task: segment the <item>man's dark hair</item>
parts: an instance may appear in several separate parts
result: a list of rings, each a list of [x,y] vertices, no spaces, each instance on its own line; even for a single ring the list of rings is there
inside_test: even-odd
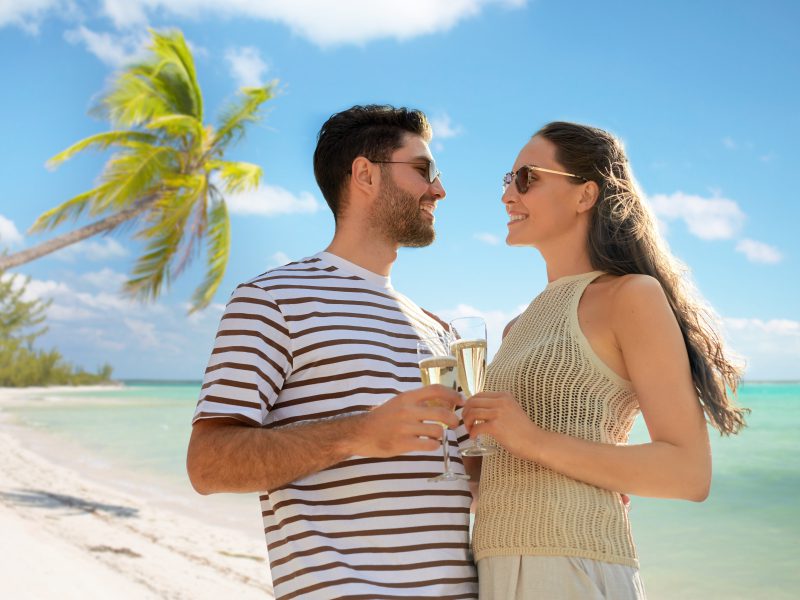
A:
[[[320,189],[337,220],[340,213],[342,194],[354,160],[360,155],[372,160],[388,160],[393,152],[402,146],[404,134],[411,133],[429,141],[433,135],[426,115],[419,110],[382,105],[358,105],[333,115],[325,122],[320,130],[313,161],[315,176]]]

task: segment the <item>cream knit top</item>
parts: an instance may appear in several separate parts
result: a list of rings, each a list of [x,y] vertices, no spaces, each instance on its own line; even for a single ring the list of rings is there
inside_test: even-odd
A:
[[[544,429],[601,443],[625,444],[638,411],[638,402],[630,383],[617,375],[598,358],[580,329],[577,316],[578,303],[586,287],[603,273],[598,271],[561,278],[552,282],[534,299],[509,332],[487,370],[485,390],[511,392],[532,421]],[[530,555],[580,557],[638,567],[638,561],[627,515],[619,494],[578,481],[529,461],[521,460],[499,446],[496,454],[484,457],[480,485],[480,495],[473,536],[473,548],[476,561],[489,556]]]

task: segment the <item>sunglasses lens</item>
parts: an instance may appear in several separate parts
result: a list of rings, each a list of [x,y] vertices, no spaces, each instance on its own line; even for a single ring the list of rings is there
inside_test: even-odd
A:
[[[428,165],[428,179],[429,183],[433,183],[438,175],[439,175],[435,161],[431,160]]]
[[[515,184],[517,189],[520,194],[526,193],[528,189],[529,177],[530,170],[527,166],[523,166],[518,169],[515,175]]]

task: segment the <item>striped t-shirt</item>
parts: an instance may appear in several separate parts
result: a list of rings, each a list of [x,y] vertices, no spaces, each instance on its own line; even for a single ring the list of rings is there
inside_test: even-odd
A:
[[[274,269],[237,287],[222,318],[194,419],[232,417],[252,426],[271,428],[361,413],[421,384],[416,353],[417,339],[443,330],[443,323],[394,290],[389,280],[325,251],[305,260]],[[277,599],[477,598],[477,575],[469,553],[468,536],[470,493],[465,481],[431,482],[427,480],[443,471],[441,450],[386,458],[354,457],[260,496],[270,564]],[[453,470],[463,472],[457,441],[466,442],[464,427],[448,433]]]

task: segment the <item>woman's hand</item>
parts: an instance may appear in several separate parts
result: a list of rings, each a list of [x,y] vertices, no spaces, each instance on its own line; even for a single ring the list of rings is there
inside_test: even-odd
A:
[[[466,427],[472,439],[482,434],[490,435],[509,452],[519,458],[536,461],[536,451],[541,445],[546,432],[532,422],[512,394],[505,392],[483,392],[473,396],[467,400],[462,415]]]

